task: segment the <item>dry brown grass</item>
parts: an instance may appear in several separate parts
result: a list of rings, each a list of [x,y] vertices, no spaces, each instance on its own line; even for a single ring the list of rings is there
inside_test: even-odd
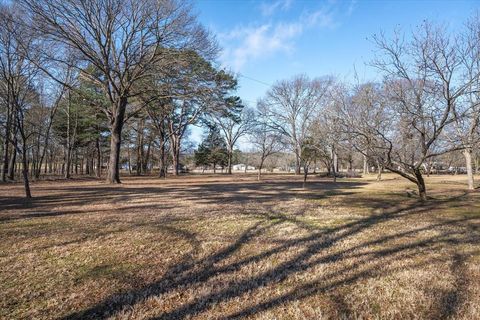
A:
[[[110,186],[94,180],[39,182],[33,185],[34,200],[23,201],[21,185],[0,185],[0,319],[225,319],[244,318],[267,319],[480,319],[480,194],[464,192],[464,177],[439,176],[427,179],[432,199],[424,205],[407,196],[406,189],[413,187],[401,179],[388,174],[383,182],[374,182],[374,176],[360,179],[342,180],[335,184],[326,179],[312,178],[306,189],[301,189],[301,178],[292,176],[270,176],[258,183],[253,176],[190,176],[164,181],[153,178],[125,178],[122,186]]]

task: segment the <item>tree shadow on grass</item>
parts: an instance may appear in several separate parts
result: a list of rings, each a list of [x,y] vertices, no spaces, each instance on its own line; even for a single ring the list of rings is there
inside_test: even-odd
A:
[[[232,243],[221,250],[200,259],[195,259],[190,256],[172,267],[160,280],[140,288],[115,294],[87,309],[66,315],[61,319],[103,319],[128,309],[148,298],[206,282],[214,277],[235,273],[245,266],[264,261],[274,256],[295,249],[298,253],[267,270],[229,282],[210,293],[198,296],[191,301],[179,305],[167,312],[158,315],[155,319],[183,319],[198,315],[223,302],[238,298],[267,286],[276,285],[298,274],[309,271],[323,264],[336,263],[339,267],[332,271],[317,275],[316,280],[300,284],[288,292],[270,298],[266,301],[247,306],[230,314],[224,315],[223,319],[236,319],[248,317],[283,304],[307,298],[316,294],[330,291],[366,279],[393,274],[404,270],[420,268],[434,262],[439,258],[429,257],[424,253],[441,249],[446,245],[451,246],[463,244],[478,244],[479,238],[477,233],[468,233],[465,227],[474,217],[464,217],[431,223],[425,226],[385,235],[378,235],[373,238],[354,243],[346,247],[338,245],[343,241],[372,230],[377,226],[402,218],[412,218],[428,212],[438,206],[440,202],[416,203],[384,209],[384,204],[380,202],[381,212],[333,227],[326,229],[312,227],[289,215],[272,212],[255,213],[263,217],[254,225],[248,228]],[[240,249],[275,227],[288,224],[296,226],[307,233],[299,237],[282,241],[272,248],[267,248],[251,256],[244,257],[228,262]],[[438,312],[443,316],[452,316],[461,304],[461,299],[467,299],[466,286],[459,285],[439,302]],[[394,263],[405,256],[419,261],[407,262],[399,267]],[[437,231],[431,236],[418,237],[427,231]],[[457,272],[458,266],[454,257],[453,271]],[[401,244],[392,245],[391,241],[400,239]],[[461,279],[465,276],[459,273],[457,278]],[[444,205],[449,201],[444,200],[440,203]],[[335,252],[330,249],[339,247]]]
[[[128,212],[134,210],[164,210],[182,206],[181,202],[171,203],[171,199],[180,199],[188,205],[189,201],[206,205],[211,204],[226,203],[231,204],[262,203],[271,202],[276,200],[287,201],[294,199],[319,199],[339,194],[346,195],[365,184],[361,182],[346,182],[332,183],[328,181],[310,181],[308,190],[301,189],[301,182],[295,179],[284,179],[277,181],[243,181],[239,183],[234,183],[227,181],[205,182],[201,183],[196,182],[185,185],[179,179],[177,184],[171,183],[164,185],[155,180],[149,181],[144,187],[125,184],[117,187],[98,183],[91,185],[85,185],[76,186],[72,184],[58,187],[52,186],[48,187],[49,194],[37,196],[31,199],[26,199],[22,197],[0,197],[0,222],[21,219],[61,216],[95,212],[108,211]],[[105,209],[92,208],[88,209],[91,204],[112,204],[112,207]],[[147,205],[128,204],[142,197],[150,201]],[[122,207],[117,207],[123,204],[127,204]]]

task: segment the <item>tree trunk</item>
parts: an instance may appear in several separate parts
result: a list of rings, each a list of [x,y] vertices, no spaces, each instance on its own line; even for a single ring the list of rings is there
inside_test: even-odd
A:
[[[427,195],[425,183],[424,179],[420,170],[421,169],[415,169],[414,173],[416,178],[416,182],[419,193],[419,196],[422,201],[426,201],[427,199]]]
[[[381,181],[382,177],[383,166],[377,161],[377,176],[376,181]]]
[[[152,141],[150,138],[147,145],[147,150],[145,156],[144,155],[143,168],[143,172],[146,173],[150,173],[149,166],[151,150]]]
[[[67,142],[67,146],[65,154],[65,167],[64,176],[66,179],[70,179],[71,175],[71,149],[69,144]]]
[[[429,161],[428,160],[425,164],[425,169],[426,173],[425,171],[427,177],[429,177],[431,172],[431,162]]]
[[[337,169],[338,169],[336,161],[336,155],[334,146],[332,146],[331,149],[331,172],[333,177],[333,181],[336,182]]]
[[[260,181],[261,179],[261,171],[263,167],[263,164],[265,159],[263,158],[262,158],[260,163],[258,171],[258,175],[257,180]]]
[[[29,172],[28,167],[29,165],[27,159],[27,151],[26,140],[25,135],[22,134],[22,141],[23,139],[21,154],[22,152],[22,172],[24,183],[25,194],[26,198],[30,198],[32,197],[29,184]]]
[[[298,175],[300,174],[301,169],[301,165],[300,156],[297,151],[295,159],[295,174]]]
[[[308,174],[308,165],[306,165],[302,168],[304,169],[303,182],[303,188],[305,188],[306,187],[306,183]]]
[[[15,171],[16,161],[17,149],[18,143],[15,131],[17,130],[15,128],[14,131],[12,134],[13,138],[12,148],[12,153],[9,160],[10,160],[8,167],[8,179],[10,180],[14,180],[15,178]],[[14,129],[15,127],[15,123],[14,125]]]
[[[466,148],[463,152],[465,158],[466,164],[467,176],[468,186],[468,190],[473,190],[475,189],[474,184],[474,179],[472,163],[472,151],[470,148]]]
[[[96,175],[99,178],[101,178],[101,155],[100,142],[98,137],[97,136],[96,143],[97,161],[96,168],[97,166]]]
[[[227,172],[228,174],[232,174],[232,164],[233,150],[230,148],[229,147],[227,154],[227,156],[228,160],[227,158],[228,163],[227,164],[228,168],[227,166]]]
[[[170,138],[171,145],[170,147],[172,159],[173,171],[173,175],[178,177],[179,173],[179,168],[180,164],[179,161],[180,151],[181,139],[177,136],[172,135]]]
[[[50,132],[52,124],[52,121],[53,117],[51,117],[48,125],[46,130],[45,137],[44,147],[43,148],[42,153],[38,162],[38,168],[35,172],[35,178],[38,179],[40,178],[41,170],[42,165],[46,155],[49,142]],[[45,164],[45,173],[46,171],[46,162]]]
[[[113,184],[117,184],[121,183],[120,178],[120,162],[121,140],[121,134],[123,126],[124,120],[125,111],[127,103],[127,98],[120,98],[118,102],[116,113],[111,124],[110,152],[108,167],[107,178],[106,182]]]
[[[367,157],[366,155],[363,155],[363,174],[369,174],[368,162]]]
[[[9,144],[10,146],[9,140],[10,136],[11,118],[10,113],[10,109],[7,105],[7,120],[6,124],[4,140],[3,155],[3,164],[1,177],[1,181],[5,182],[7,177],[8,172],[9,160]]]
[[[337,176],[335,167],[335,163],[333,160],[332,162],[331,166],[332,165],[331,169],[333,177],[333,182],[336,183]]]
[[[333,155],[334,171],[334,173],[338,173],[339,171],[339,163],[338,156],[336,152],[334,152]]]
[[[179,164],[180,146],[178,141],[176,141],[178,142],[171,146],[172,148],[173,171],[173,175],[176,176],[180,175],[179,174],[179,170],[180,162]]]
[[[143,160],[144,150],[144,124],[143,126],[144,121],[141,117],[138,121],[137,127],[136,158],[136,175],[138,176],[142,174],[143,170],[143,164],[144,158]]]
[[[159,161],[159,177],[162,178],[166,178],[166,171],[165,146],[165,142],[163,137],[161,137],[160,145],[159,152],[160,150]]]

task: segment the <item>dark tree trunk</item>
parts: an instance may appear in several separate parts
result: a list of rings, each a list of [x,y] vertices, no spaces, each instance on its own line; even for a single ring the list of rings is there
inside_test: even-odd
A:
[[[227,155],[227,172],[228,174],[232,174],[232,164],[233,150],[229,148]]]
[[[10,180],[14,180],[15,178],[15,173],[16,159],[18,143],[17,139],[16,130],[16,125],[14,122],[14,129],[12,133],[12,153],[9,160],[10,160],[8,167],[8,179]]]
[[[101,178],[101,153],[100,144],[100,140],[97,136],[96,143],[96,152],[97,156],[96,171],[96,176],[99,178]]]
[[[164,137],[160,137],[160,144],[159,167],[159,177],[162,178],[166,178],[166,159],[165,144]]]
[[[23,167],[22,169],[24,184],[25,194],[26,198],[30,198],[32,197],[29,184],[29,179],[28,174],[29,174],[28,170],[27,153],[27,149],[25,143],[25,141],[23,141],[22,148],[22,163]]]
[[[76,148],[75,153],[75,167],[74,165],[75,170],[75,174],[78,175],[79,171],[78,170],[78,151]]]
[[[302,168],[304,169],[303,182],[303,188],[307,187],[306,186],[307,179],[308,173],[308,165],[306,165]]]
[[[426,201],[427,199],[427,195],[425,182],[422,174],[420,169],[416,168],[414,172],[416,178],[416,182],[419,193],[419,196],[422,201]]]
[[[124,120],[125,111],[127,103],[127,98],[121,98],[116,109],[116,113],[111,124],[110,152],[108,167],[107,178],[107,182],[113,184],[117,183],[121,183],[120,178],[120,161],[121,139],[121,134],[123,126]]]
[[[171,140],[171,151],[173,166],[173,173],[174,177],[179,175],[179,170],[180,162],[179,164],[180,150],[180,145],[181,141],[180,138],[172,136]]]
[[[142,170],[144,166],[143,164],[144,158],[143,160],[144,150],[144,121],[141,117],[138,121],[137,125],[137,129],[136,156],[136,175],[138,176],[142,174]]]
[[[6,124],[4,140],[3,155],[3,164],[2,168],[1,181],[5,182],[7,177],[8,172],[9,160],[9,147],[10,143],[9,142],[10,134],[11,120],[10,109],[11,108],[7,107],[7,120]]]
[[[65,151],[65,157],[64,172],[64,176],[67,180],[68,179],[71,177],[71,150],[68,144],[67,143],[67,147]]]

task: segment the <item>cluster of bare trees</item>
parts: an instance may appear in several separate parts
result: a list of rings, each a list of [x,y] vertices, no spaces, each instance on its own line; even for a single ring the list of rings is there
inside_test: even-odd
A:
[[[120,183],[121,151],[122,141],[125,137],[128,154],[132,149],[132,143],[136,145],[136,169],[138,173],[147,170],[154,149],[159,151],[157,157],[160,161],[161,175],[165,174],[166,160],[170,153],[174,168],[174,174],[178,173],[180,148],[189,125],[194,124],[211,112],[220,113],[230,106],[226,101],[228,93],[236,88],[236,80],[232,75],[213,66],[218,50],[215,39],[198,23],[189,5],[182,1],[130,0],[91,0],[87,1],[59,0],[20,0],[1,5],[0,48],[0,99],[2,134],[2,180],[13,179],[21,166],[27,197],[31,197],[28,185],[29,177],[39,177],[42,172],[60,172],[68,178],[72,171],[102,176],[102,168],[106,166],[106,178],[109,183]]]
[[[311,79],[301,76],[275,84],[259,102],[259,108],[267,110],[269,126],[283,136],[296,158],[296,173],[300,172],[302,165],[305,177],[313,158],[319,158],[334,176],[338,169],[338,155],[352,159],[354,153],[363,155],[365,172],[371,163],[381,172],[385,169],[398,174],[416,184],[421,199],[427,199],[424,175],[430,173],[432,165],[451,153],[460,152],[464,155],[469,189],[474,189],[473,155],[478,158],[480,102],[480,24],[476,18],[469,21],[460,34],[453,34],[441,27],[426,22],[409,36],[398,33],[391,39],[383,35],[373,36],[377,47],[377,58],[371,63],[384,78],[380,82],[345,84],[329,79]]]

